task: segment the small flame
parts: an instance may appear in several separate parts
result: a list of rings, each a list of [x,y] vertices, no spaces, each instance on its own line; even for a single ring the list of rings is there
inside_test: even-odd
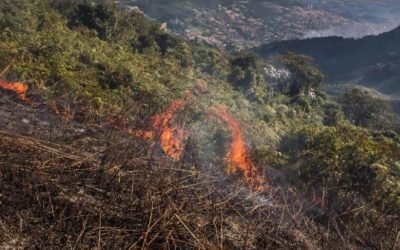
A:
[[[5,91],[10,91],[16,94],[20,100],[24,101],[28,101],[28,98],[27,100],[26,95],[28,88],[29,87],[25,84],[18,82],[11,83],[3,80],[0,80],[0,89],[7,90]]]
[[[228,125],[228,127],[231,133],[232,140],[229,151],[226,156],[226,159],[228,163],[228,172],[233,173],[238,170],[242,172],[246,182],[252,187],[260,191],[266,190],[265,179],[259,174],[257,169],[251,158],[250,153],[243,138],[243,135],[241,131],[241,126],[240,122],[230,115],[226,107],[222,106],[215,106],[210,109],[211,113],[217,116],[221,120]]]
[[[152,119],[152,123],[153,131],[144,131],[140,130],[128,129],[124,130],[129,134],[136,137],[140,137],[147,140],[153,140],[156,136],[159,138],[161,146],[164,152],[171,158],[175,160],[181,159],[184,155],[186,145],[185,141],[187,140],[188,136],[188,132],[176,125],[174,121],[177,115],[178,111],[184,108],[188,103],[191,98],[194,94],[203,94],[207,92],[207,83],[203,80],[199,79],[195,87],[191,90],[187,91],[185,97],[181,99],[173,100],[169,107],[163,112],[154,116]]]
[[[155,136],[154,132],[152,131],[147,131],[131,129],[126,129],[125,132],[132,136],[141,138],[147,140],[153,140]]]
[[[177,112],[186,106],[188,102],[188,98],[175,100],[171,103],[167,110],[153,117],[153,126],[155,130],[159,133],[160,142],[163,150],[168,156],[175,160],[179,160],[183,157],[185,148],[186,147],[185,142],[189,134],[181,128],[174,124],[174,119],[176,118]]]
[[[182,99],[175,99],[165,111],[152,117],[152,130],[142,130],[129,128],[125,117],[113,116],[109,118],[109,123],[114,127],[119,129],[132,136],[141,138],[147,140],[153,140],[156,138],[160,140],[160,143],[163,150],[168,156],[174,160],[180,160],[183,156],[186,145],[185,142],[188,136],[188,133],[174,123],[178,111],[186,106],[190,97],[192,96],[192,92],[187,92],[186,97]]]

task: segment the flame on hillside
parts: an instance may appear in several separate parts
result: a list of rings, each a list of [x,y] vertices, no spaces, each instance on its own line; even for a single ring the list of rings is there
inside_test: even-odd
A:
[[[185,148],[185,142],[188,136],[188,133],[174,123],[178,111],[184,108],[188,103],[188,96],[183,99],[174,100],[167,109],[163,112],[153,117],[153,127],[158,134],[160,141],[161,146],[164,152],[170,157],[175,160],[179,160],[183,157]]]
[[[24,101],[28,101],[28,98],[27,100],[26,95],[28,88],[29,87],[25,84],[18,82],[11,83],[3,80],[0,80],[0,89],[1,89],[12,92],[17,95],[20,100]]]
[[[222,106],[215,106],[210,109],[211,113],[218,117],[222,121],[227,124],[230,131],[232,140],[229,151],[226,156],[226,160],[228,165],[228,172],[233,173],[237,172],[238,170],[241,171],[246,181],[251,187],[261,191],[266,189],[265,183],[265,179],[259,174],[257,169],[251,158],[249,150],[246,144],[242,133],[241,126],[240,122],[233,117],[228,111],[226,107]]]

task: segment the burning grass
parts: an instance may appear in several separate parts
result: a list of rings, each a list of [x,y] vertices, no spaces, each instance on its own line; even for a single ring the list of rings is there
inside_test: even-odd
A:
[[[174,120],[177,116],[177,112],[185,107],[188,103],[189,96],[184,99],[173,100],[169,107],[163,112],[153,117],[153,127],[159,135],[160,143],[162,148],[167,155],[173,159],[177,160],[181,159],[184,153],[186,140],[188,136],[188,133],[178,126]]]
[[[215,106],[210,109],[211,113],[217,117],[227,125],[230,131],[231,135],[231,142],[230,146],[229,151],[226,156],[226,160],[228,164],[228,172],[233,173],[238,171],[242,172],[246,182],[253,188],[261,191],[266,189],[266,181],[262,175],[258,172],[257,168],[251,159],[251,155],[249,150],[246,145],[241,126],[240,122],[233,117],[228,111],[227,107],[221,106]]]
[[[51,118],[54,114],[26,105],[18,111],[19,117],[3,114],[7,112],[16,113],[15,105],[10,97],[0,111],[2,117],[8,117],[9,128],[14,132],[0,129],[0,229],[0,248],[28,248],[51,249],[69,248],[82,249],[98,248],[111,249],[166,249],[170,248],[189,249],[328,249],[374,246],[383,248],[395,244],[399,224],[394,217],[376,216],[366,207],[334,215],[321,213],[317,205],[309,204],[298,194],[276,185],[267,192],[254,192],[223,173],[222,169],[215,167],[205,170],[196,158],[187,163],[172,161],[166,158],[149,143],[134,137],[127,137],[124,131],[104,128],[90,129],[82,134],[82,126],[74,122]],[[19,116],[27,118],[32,121],[23,126],[29,126],[22,130]],[[328,227],[313,220],[317,212],[317,220],[327,221]],[[362,230],[355,227],[360,222],[366,223]],[[33,131],[32,135],[20,136],[25,131]],[[369,236],[375,245],[365,241]],[[48,125],[38,122],[42,120],[48,121]],[[358,222],[348,225],[347,221]],[[362,238],[357,233],[364,233]]]
[[[261,197],[259,192],[254,193],[222,174],[219,168],[204,172],[196,161],[184,164],[167,159],[145,141],[125,136],[124,131],[100,129],[81,134],[82,128],[75,123],[51,118],[53,114],[36,110],[29,105],[18,111],[20,115],[32,121],[25,130],[35,132],[31,135],[18,135],[19,119],[8,116],[14,132],[0,130],[0,235],[0,248],[23,248],[58,249],[62,248],[151,249],[179,248],[184,249],[233,249],[237,248],[256,249],[265,244],[283,247],[284,241],[299,247],[318,243],[308,237],[321,229],[312,227],[300,238],[298,231],[305,225],[312,225],[311,221],[305,218],[294,226],[287,222],[279,224],[281,214],[291,213],[291,209],[274,203],[275,191]],[[10,98],[6,109],[0,109],[0,113],[17,111]],[[39,126],[35,119],[49,121],[48,127]],[[287,240],[279,235],[284,229]],[[55,125],[57,134],[52,134]]]
[[[172,100],[172,96],[187,88],[199,65],[204,63],[212,88],[202,101],[200,111],[212,103],[238,104],[236,112],[249,112],[241,103],[252,106],[251,116],[256,117],[249,125],[261,124],[259,132],[270,126],[285,133],[321,119],[323,99],[318,97],[318,104],[301,108],[281,93],[267,95],[262,66],[258,75],[250,68],[244,72],[261,80],[254,93],[235,91],[225,78],[243,72],[230,64],[230,55],[199,53],[197,60],[194,56],[203,49],[163,33],[135,12],[123,12],[108,5],[98,8],[88,3],[69,11],[59,5],[56,9],[49,1],[6,1],[0,12],[0,23],[10,31],[1,33],[2,63],[13,65],[4,77],[25,79],[27,75],[44,92],[35,99],[48,98],[60,104],[54,108],[43,105],[17,105],[16,99],[0,91],[0,215],[0,248],[75,249],[167,249],[171,248],[190,249],[398,249],[400,242],[399,216],[388,213],[359,194],[342,190],[358,188],[365,192],[365,168],[373,163],[382,163],[399,155],[384,155],[365,165],[360,159],[371,159],[371,147],[348,149],[349,143],[343,144],[343,151],[337,151],[338,144],[333,140],[339,133],[321,137],[310,151],[282,151],[293,163],[282,176],[282,182],[277,183],[272,166],[267,179],[271,189],[263,193],[265,181],[255,166],[269,166],[268,155],[251,158],[240,122],[224,108],[216,107],[214,116],[223,122],[230,133],[231,143],[226,145],[224,134],[207,137],[222,143],[212,143],[217,164],[200,160],[196,146],[186,145],[187,134],[179,122],[179,114],[190,102],[190,97]],[[154,117],[143,131],[111,124],[106,120],[111,112],[116,117],[128,117],[142,128],[150,113],[165,106],[169,101],[171,105]],[[375,165],[391,185],[384,189],[374,189],[379,199],[395,187],[397,179],[391,172],[393,167]],[[2,89],[17,94],[19,100],[26,101],[26,85],[1,81]],[[87,22],[88,9],[107,19],[97,25],[97,32]],[[225,159],[230,172],[237,172],[244,176],[244,185],[221,168]],[[192,95],[207,94],[207,85],[200,81]],[[304,165],[309,182],[318,181],[312,186],[297,176]],[[361,144],[351,133],[347,137],[352,145]],[[317,192],[313,201],[305,197],[315,188]],[[388,151],[378,139],[375,144],[380,151]],[[165,53],[159,50],[166,40],[169,45]],[[145,41],[155,41],[148,44],[136,43],[138,37]],[[161,149],[148,139],[160,140]],[[294,192],[288,192],[287,186],[295,183]],[[264,133],[259,140],[271,141]],[[336,155],[350,157],[338,161]],[[181,65],[193,60],[196,65]],[[356,184],[353,176],[362,178]],[[347,167],[349,176],[342,174]],[[272,105],[265,111],[265,104]],[[220,154],[226,147],[228,152]],[[361,166],[360,172],[353,172]]]
[[[3,80],[0,80],[0,89],[14,93],[20,100],[24,101],[28,101],[28,99],[26,96],[27,90],[28,92],[28,87],[26,84],[19,82],[15,82],[11,83]]]
[[[142,144],[131,140],[121,144],[120,138],[110,143],[110,147],[95,156],[82,151],[81,147],[72,150],[64,145],[53,144],[32,138],[19,136],[2,131],[0,139],[1,159],[1,192],[0,239],[1,247],[14,246],[48,249],[61,248],[148,249],[173,248],[195,249],[258,248],[256,240],[265,221],[278,220],[274,212],[279,206],[257,201],[257,194],[248,193],[217,177],[212,173],[203,173],[190,166],[183,166],[156,158],[148,158]],[[289,236],[295,231],[286,231],[292,246],[303,246],[308,243],[297,236]],[[270,236],[270,240],[264,241],[282,247],[279,237]],[[270,222],[269,227],[278,227]]]

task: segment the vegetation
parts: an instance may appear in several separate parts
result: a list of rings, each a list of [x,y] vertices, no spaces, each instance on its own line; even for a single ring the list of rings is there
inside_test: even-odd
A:
[[[308,93],[310,90],[318,88],[321,84],[324,78],[323,74],[312,64],[312,58],[302,55],[296,55],[292,53],[288,53],[287,55],[283,56],[282,61],[291,73],[291,76],[285,87],[284,85],[282,91],[288,94],[289,96],[294,97],[304,92]]]
[[[353,122],[357,126],[367,127],[379,129],[386,129],[391,128],[396,117],[391,104],[389,101],[374,97],[367,93],[359,89],[353,89],[351,92],[345,93],[339,98],[339,102],[343,105],[343,110],[348,120]]]
[[[0,247],[69,248],[229,248],[269,248],[286,249],[325,248],[366,248],[397,249],[398,240],[400,201],[400,137],[396,131],[394,116],[386,102],[373,98],[358,90],[347,93],[336,102],[318,89],[325,78],[309,57],[289,53],[279,61],[290,73],[288,78],[274,78],[264,69],[271,64],[247,53],[228,54],[201,43],[191,43],[160,29],[160,25],[148,20],[139,12],[123,10],[111,3],[92,4],[86,1],[17,1],[5,0],[0,3],[0,69],[2,80],[26,82],[29,86],[28,96],[35,105],[23,104],[2,91],[0,114],[0,210],[5,212],[0,214]],[[240,173],[229,175],[225,172],[226,145],[231,139],[227,129],[208,110],[215,105],[225,106],[238,121],[251,152],[248,156],[267,177],[271,189],[258,193],[253,192],[241,182]],[[160,150],[156,140],[127,136],[127,129],[149,129],[153,117],[181,98],[186,98],[190,104],[178,113],[174,121],[190,133],[183,159],[179,161],[168,159]],[[69,119],[62,120],[53,107],[74,113]]]
[[[278,42],[261,46],[254,51],[263,58],[268,58],[277,54],[283,54],[289,51],[298,54],[304,54],[314,58],[315,62],[326,75],[328,81],[339,84],[351,82],[376,89],[387,95],[399,95],[400,89],[398,84],[399,80],[399,52],[397,44],[400,42],[400,27],[390,31],[379,35],[367,36],[359,39],[335,37],[321,37],[306,39],[293,40]]]

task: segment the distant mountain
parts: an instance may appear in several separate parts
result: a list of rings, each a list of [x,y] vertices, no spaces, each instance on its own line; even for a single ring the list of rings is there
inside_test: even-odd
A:
[[[256,47],[262,44],[278,41],[308,37],[314,37],[336,35],[347,37],[359,37],[371,34],[375,34],[390,30],[400,23],[400,6],[397,1],[389,0],[328,0],[324,1],[310,0],[253,0],[249,1],[225,0],[122,0],[121,3],[127,6],[139,8],[149,16],[167,24],[169,29],[190,39],[198,39],[225,49],[239,49]]]
[[[259,47],[255,51],[264,58],[269,58],[275,55],[290,52],[298,53],[312,56],[315,60],[315,62],[327,76],[329,82],[348,83],[356,83],[376,89],[386,94],[395,95],[400,95],[400,27],[391,31],[375,36],[370,36],[360,39],[347,39],[339,37],[314,38],[310,39],[279,42]]]

